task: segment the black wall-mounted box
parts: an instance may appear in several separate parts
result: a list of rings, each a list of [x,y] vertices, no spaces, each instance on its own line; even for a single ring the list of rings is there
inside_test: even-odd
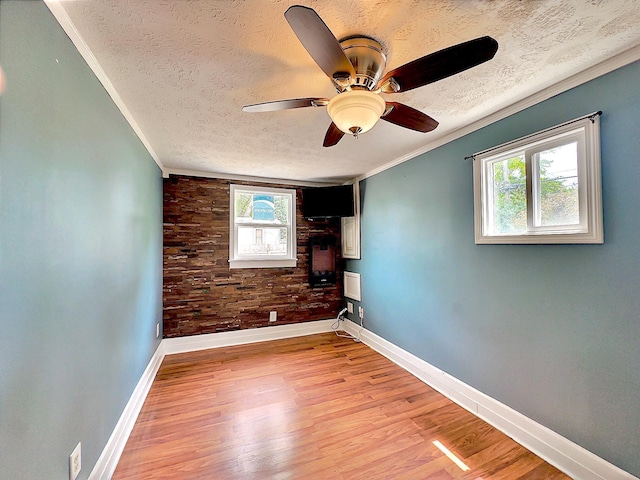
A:
[[[331,235],[310,237],[309,242],[309,283],[311,287],[316,287],[336,284],[336,258],[335,254],[336,244],[336,237]]]

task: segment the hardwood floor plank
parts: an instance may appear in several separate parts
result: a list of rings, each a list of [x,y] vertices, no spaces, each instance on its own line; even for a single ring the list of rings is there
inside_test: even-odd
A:
[[[362,344],[329,333],[297,338],[165,356],[114,474],[113,480],[180,479],[328,479],[369,480],[395,479],[465,480],[488,479],[554,480],[568,477],[371,349]],[[437,439],[471,469],[464,471],[433,444]]]

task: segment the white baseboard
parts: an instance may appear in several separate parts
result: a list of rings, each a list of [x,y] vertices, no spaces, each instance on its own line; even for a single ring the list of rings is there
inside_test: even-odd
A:
[[[296,337],[331,331],[331,326],[335,319],[299,323],[233,331],[164,339],[162,345],[165,355],[229,346]]]
[[[302,336],[332,331],[331,326],[336,319],[324,320],[285,325],[278,325],[269,327],[234,331],[167,339],[163,339],[150,361],[137,385],[99,458],[89,476],[89,480],[106,480],[111,479],[127,441],[164,357],[171,354],[214,348]]]
[[[494,399],[371,332],[350,321],[343,321],[341,327],[354,336],[360,335],[362,342],[400,366],[453,401],[489,423],[534,453],[575,479],[582,480],[640,480],[567,439]],[[89,480],[102,480],[111,478],[153,381],[165,355],[214,348],[288,338],[332,331],[331,327],[335,319],[294,324],[168,339],[163,340],[151,359],[124,410],[106,446],[89,476]]]
[[[106,445],[96,463],[89,476],[89,480],[102,480],[111,479],[135,422],[142,407],[164,357],[161,343],[156,350],[137,384],[118,421]]]
[[[580,480],[639,480],[638,478],[608,462],[553,431],[430,364],[373,333],[350,321],[343,321],[342,329],[355,336],[361,331],[360,338],[362,342],[386,357],[453,401],[498,429],[531,451],[573,478]]]

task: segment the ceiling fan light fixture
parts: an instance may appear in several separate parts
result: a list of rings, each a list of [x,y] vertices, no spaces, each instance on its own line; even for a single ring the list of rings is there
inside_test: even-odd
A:
[[[385,101],[377,94],[366,90],[354,90],[341,93],[331,99],[327,106],[328,113],[334,123],[343,133],[356,135],[367,132],[375,125],[385,111],[386,105]]]

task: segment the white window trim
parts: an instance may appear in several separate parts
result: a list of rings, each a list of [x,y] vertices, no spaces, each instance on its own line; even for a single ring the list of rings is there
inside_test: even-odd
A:
[[[296,217],[296,189],[275,188],[230,184],[230,226],[229,249],[229,265],[230,269],[252,268],[262,268],[295,267],[297,263]],[[235,195],[236,191],[249,193],[258,192],[271,193],[279,195],[288,195],[289,201],[290,223],[287,227],[288,231],[287,238],[288,243],[287,246],[288,255],[269,256],[269,258],[265,258],[257,255],[249,256],[239,256],[237,252],[237,245],[236,241],[238,224],[235,221]],[[263,226],[274,227],[271,223]],[[256,224],[250,224],[253,226],[261,226]]]
[[[598,113],[554,127],[503,145],[473,156],[474,160],[474,219],[476,244],[599,244],[604,242],[602,211],[602,195],[601,172],[599,116]],[[584,155],[578,155],[579,200],[580,222],[578,227],[565,226],[559,227],[533,227],[533,202],[527,202],[528,231],[523,234],[495,234],[488,231],[490,205],[485,200],[490,194],[489,167],[493,161],[506,156],[549,144],[561,138],[566,144],[566,138],[573,135],[584,138]],[[527,197],[532,198],[532,181],[527,181]],[[527,177],[532,178],[531,162],[527,161]]]

